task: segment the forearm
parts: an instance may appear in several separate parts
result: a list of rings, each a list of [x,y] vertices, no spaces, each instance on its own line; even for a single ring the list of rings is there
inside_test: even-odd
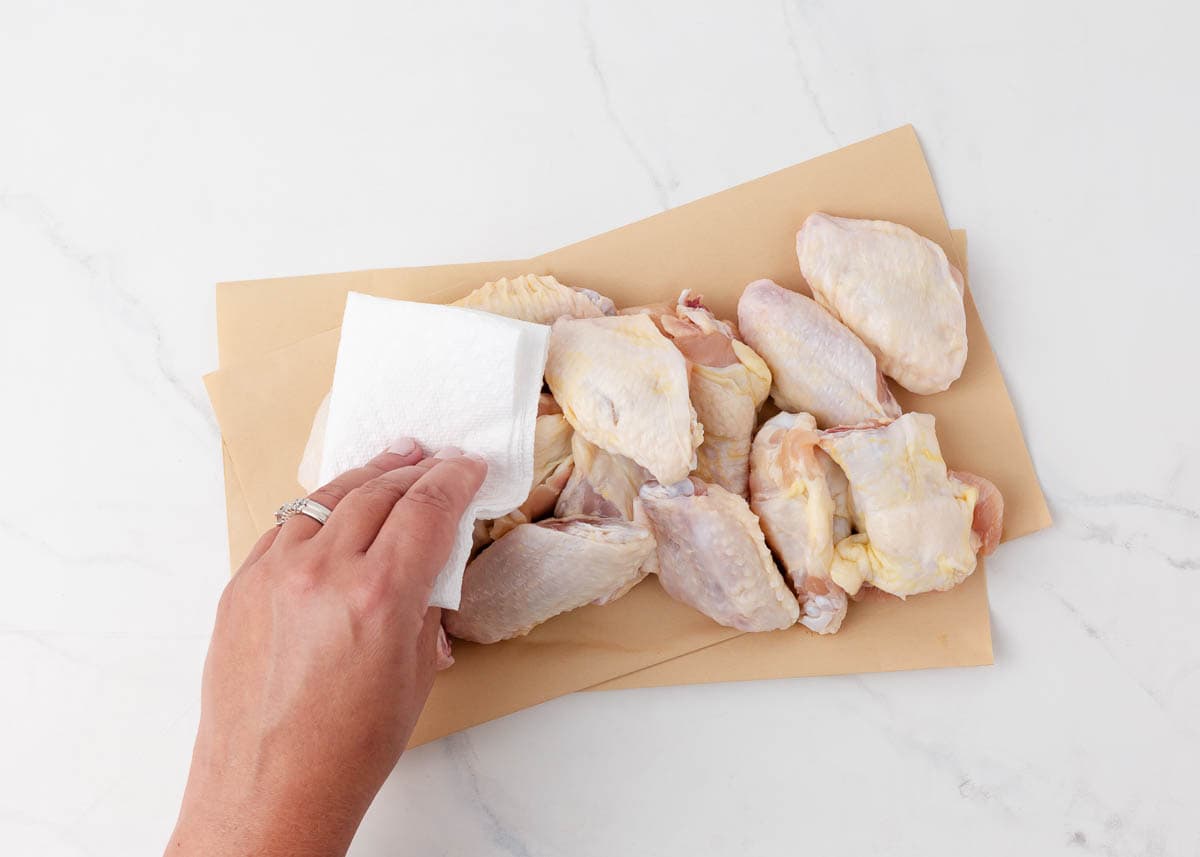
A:
[[[333,511],[325,520],[296,514],[262,537],[221,597],[204,674],[200,724],[178,823],[165,852],[168,857],[338,857],[345,854],[364,814],[401,754],[432,686],[441,612],[427,607],[434,581],[450,550],[458,523],[484,479],[487,466],[450,449],[428,459],[414,442],[399,442],[361,468],[346,472],[312,495],[311,501]]]
[[[273,783],[268,776],[255,783],[240,783],[226,775],[213,776],[194,766],[183,800],[180,816],[165,853],[166,857],[306,857],[340,857],[345,854],[370,801],[362,783],[349,782],[338,788],[322,787],[323,794],[313,793],[318,783],[325,783],[325,776],[297,775],[291,782]]]

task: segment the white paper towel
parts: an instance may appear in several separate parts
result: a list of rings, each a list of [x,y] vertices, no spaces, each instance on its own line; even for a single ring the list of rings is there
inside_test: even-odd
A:
[[[453,609],[458,607],[464,570],[471,546],[475,518],[491,519],[511,512],[525,500],[532,480],[534,434],[539,394],[542,386],[550,328],[469,309],[385,299],[350,292],[344,315],[319,470],[321,484],[349,469],[363,465],[399,437],[412,437],[430,452],[452,445],[487,459],[487,478],[460,525],[452,555],[437,579],[430,604]]]

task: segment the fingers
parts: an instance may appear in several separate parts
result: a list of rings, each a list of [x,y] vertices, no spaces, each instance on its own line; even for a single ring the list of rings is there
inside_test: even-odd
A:
[[[394,505],[367,552],[369,557],[376,558],[403,577],[402,583],[427,596],[437,574],[449,557],[460,520],[486,477],[487,467],[482,460],[466,457],[455,457],[441,460],[419,478]]]
[[[462,454],[455,448],[449,448],[413,465],[392,470],[382,474],[351,491],[340,503],[338,516],[332,517],[318,538],[322,541],[335,542],[344,552],[363,553],[370,547],[396,503],[429,471],[442,460]]]
[[[422,700],[427,695],[433,684],[436,672],[446,668],[453,663],[453,658],[448,655],[448,641],[445,641],[447,652],[443,653],[442,644],[444,637],[441,622],[441,608],[430,608],[425,611],[417,638],[416,647],[419,681],[421,685]]]
[[[273,544],[279,533],[280,527],[274,527],[261,535],[240,567],[239,571],[255,563]]]
[[[309,498],[334,511],[352,491],[381,475],[403,467],[414,465],[423,459],[424,453],[416,442],[408,438],[403,438],[392,444],[387,451],[377,456],[365,465],[342,474],[328,484],[311,494]],[[305,515],[296,515],[281,526],[277,540],[282,545],[311,538],[322,528],[321,524]],[[332,525],[336,518],[332,515],[326,525]]]
[[[451,643],[441,623],[441,608],[429,608],[428,612],[437,614],[437,632],[435,665],[438,672],[454,665],[455,661],[453,656]]]

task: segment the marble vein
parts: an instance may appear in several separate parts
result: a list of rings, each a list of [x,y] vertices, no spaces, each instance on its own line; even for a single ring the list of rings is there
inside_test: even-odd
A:
[[[1138,675],[1129,669],[1119,656],[1107,634],[1088,618],[1081,609],[1042,577],[1030,578],[1034,584],[1054,600],[1086,635],[1098,644],[1123,676],[1139,688],[1157,708],[1165,710],[1166,706],[1161,694],[1148,684]]]
[[[220,431],[206,401],[189,387],[170,365],[161,330],[151,311],[136,295],[120,284],[112,270],[112,264],[107,257],[84,250],[72,240],[59,220],[41,200],[27,193],[17,194],[0,190],[0,209],[21,220],[34,229],[66,260],[83,272],[89,283],[116,299],[108,304],[115,307],[123,321],[131,328],[145,335],[151,343],[156,367],[162,378],[199,418],[208,437],[216,439]],[[134,367],[124,355],[119,355],[132,371]]]
[[[74,565],[131,566],[153,571],[157,567],[142,554],[129,552],[94,552],[70,553],[60,547],[22,529],[5,520],[0,520],[0,534],[7,536],[10,540],[22,542],[62,563]]]
[[[469,733],[456,733],[443,739],[445,750],[450,762],[465,780],[471,795],[472,803],[483,815],[491,839],[500,852],[515,857],[532,857],[532,854],[512,827],[505,822],[488,803],[483,793],[477,766],[478,758],[472,746]]]
[[[883,712],[885,716],[877,719],[877,728],[888,735],[893,746],[907,749],[909,753],[922,759],[935,770],[946,776],[960,798],[981,804],[1000,813],[1008,820],[1019,816],[1019,807],[1012,806],[1008,797],[1002,793],[998,786],[987,784],[981,775],[973,773],[950,744],[936,744],[919,738],[913,729],[899,719],[887,698],[870,687],[869,680],[855,676],[855,683]]]
[[[803,53],[800,47],[791,11],[793,4],[787,0],[781,0],[781,10],[784,18],[786,38],[800,82],[806,97],[811,105],[819,123],[835,146],[842,145],[839,137],[832,127],[831,123],[811,79]]]
[[[1108,494],[1086,494],[1078,496],[1065,501],[1073,505],[1099,507],[1134,506],[1181,516],[1188,519],[1200,521],[1200,511],[1147,493],[1134,491],[1121,491]]]
[[[1140,552],[1156,556],[1173,569],[1186,572],[1200,570],[1200,556],[1167,550],[1155,543],[1158,538],[1155,533],[1141,531],[1128,535],[1124,535],[1116,522],[1098,522],[1076,514],[1076,510],[1083,508],[1141,508],[1160,514],[1151,519],[1157,523],[1165,523],[1164,516],[1173,516],[1184,519],[1186,529],[1194,535],[1190,543],[1196,543],[1196,537],[1200,537],[1200,528],[1195,528],[1188,522],[1200,520],[1200,513],[1188,507],[1147,494],[1136,492],[1119,492],[1111,495],[1088,495],[1067,499],[1054,500],[1056,507],[1068,513],[1058,524],[1065,531],[1072,532],[1082,541],[1115,548],[1130,554]]]
[[[671,207],[670,193],[678,184],[677,180],[665,180],[659,176],[651,162],[621,119],[614,105],[609,85],[599,60],[596,42],[590,22],[590,8],[584,1],[581,5],[580,25],[589,64],[600,90],[605,113],[634,159],[640,166],[652,185],[660,209],[666,211]]]
[[[211,365],[211,318],[184,319],[174,308],[212,301],[207,285],[156,276],[183,264],[227,272],[317,270],[315,259],[383,256],[402,266],[405,247],[431,246],[450,260],[463,198],[480,212],[511,212],[496,241],[534,242],[546,231],[580,238],[625,220],[630,199],[648,213],[794,161],[797,128],[807,155],[913,122],[953,224],[969,229],[985,318],[1008,379],[1058,519],[1053,530],[1003,547],[990,571],[997,648],[995,668],[624,693],[511,717],[409,755],[393,776],[405,806],[377,805],[374,832],[351,851],[369,857],[417,849],[435,854],[578,855],[825,852],[1113,857],[1199,857],[1195,772],[1200,769],[1200,501],[1195,397],[1174,377],[1194,363],[1196,194],[1200,119],[1187,109],[1200,63],[1192,47],[1200,6],[1157,2],[1136,16],[1112,4],[1090,4],[1087,13],[1029,2],[998,12],[981,4],[838,4],[816,0],[775,0],[763,7],[621,4],[473,4],[467,22],[454,4],[377,10],[376,27],[289,8],[285,40],[268,38],[280,19],[219,0],[199,16],[111,3],[105,15],[27,2],[0,34],[0,104],[0,281],[12,296],[0,321],[17,374],[0,372],[10,431],[9,494],[0,511],[4,600],[0,660],[9,702],[0,744],[0,852],[44,857],[162,853],[193,738],[205,630],[223,580],[223,528],[198,513],[221,507],[217,459],[202,452],[215,437],[196,368]],[[65,396],[92,397],[97,382],[122,409],[80,429],[77,451],[38,424],[62,418]],[[85,514],[59,522],[43,502],[60,488],[91,490],[128,460],[128,478]],[[588,204],[536,205],[565,175],[601,168],[611,211]],[[529,108],[552,104],[554,134],[527,127]],[[77,350],[42,317],[23,335],[31,313],[57,309]],[[158,433],[149,445],[121,430],[120,419]],[[31,361],[40,336],[63,360]],[[855,776],[821,780],[818,761]],[[165,479],[184,500],[161,500]],[[341,246],[312,250],[322,232]],[[93,358],[74,378],[68,359]],[[719,79],[710,92],[678,88]],[[147,232],[148,216],[172,221]]]
[[[1083,784],[1077,782],[1065,810],[1075,823],[1071,825],[1074,829],[1067,840],[1068,846],[1076,846],[1090,853],[1100,854],[1106,857],[1124,857],[1131,854],[1140,857],[1161,857],[1166,854],[1161,834],[1154,830],[1134,829],[1126,815],[1116,811]],[[1095,819],[1090,836],[1086,829],[1087,825],[1079,825],[1076,817],[1081,810]]]

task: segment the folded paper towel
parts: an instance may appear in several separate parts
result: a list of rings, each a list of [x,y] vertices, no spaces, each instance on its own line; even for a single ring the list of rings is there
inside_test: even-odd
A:
[[[452,555],[437,578],[430,604],[455,610],[459,604],[463,572],[469,556],[474,520],[495,518],[511,512],[525,500],[533,477],[533,448],[538,399],[542,386],[550,328],[469,309],[379,298],[351,292],[347,298],[332,388],[327,400],[323,442],[319,438],[320,413],[301,470],[301,479],[323,484],[348,469],[363,465],[400,436],[413,437],[429,452],[451,445],[481,456],[488,462],[488,476],[459,527]],[[319,467],[313,467],[313,452],[320,443]]]

